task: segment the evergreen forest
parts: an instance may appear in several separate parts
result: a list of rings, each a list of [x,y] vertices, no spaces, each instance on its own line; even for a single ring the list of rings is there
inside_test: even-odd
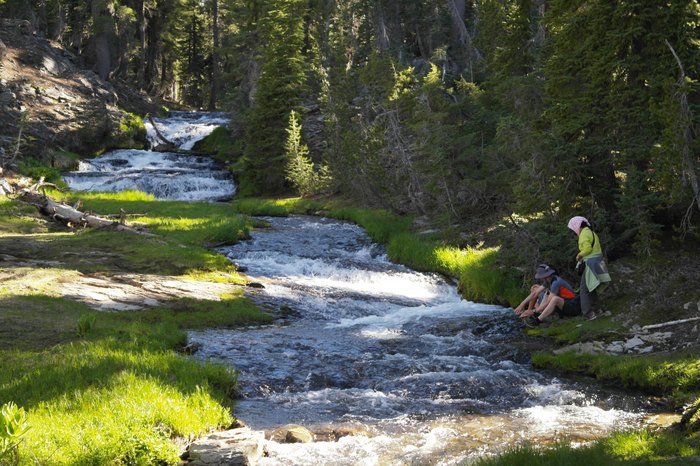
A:
[[[227,156],[243,169],[242,191],[247,194],[279,194],[294,189],[308,195],[324,192],[338,192],[366,205],[386,208],[398,213],[425,216],[442,227],[472,229],[505,218],[530,247],[531,260],[548,256],[571,242],[562,226],[571,215],[584,214],[606,235],[609,255],[649,254],[667,234],[695,234],[700,205],[698,124],[700,120],[698,81],[700,5],[694,0],[645,1],[561,0],[149,0],[5,0],[0,3],[1,16],[30,19],[38,34],[58,41],[78,53],[103,79],[121,80],[156,97],[189,107],[232,112],[233,122]],[[298,132],[295,157],[306,162],[290,166],[289,131]]]
[[[380,431],[344,429],[345,415],[366,404],[411,406],[399,416],[400,429],[447,446],[414,458],[412,449],[396,448],[405,464],[451,462],[450,447],[468,451],[476,465],[684,465],[700,461],[700,154],[700,0],[0,0],[0,464],[185,464],[196,442],[214,431],[248,429],[234,418],[236,399],[247,396],[236,378],[247,371],[270,376],[251,391],[275,415],[270,397],[307,389],[322,408],[344,403],[317,394],[357,392],[371,400],[348,404],[339,429],[308,432],[335,446],[354,439],[382,440]],[[573,216],[586,216],[599,238],[613,279],[594,315],[528,321],[513,315],[533,281],[534,267],[545,262],[576,285],[577,239],[566,223]],[[214,197],[159,197],[139,185],[111,192],[69,185],[70,171],[118,152],[140,152],[148,183],[161,176],[184,190],[191,165],[205,166],[207,187],[232,189]],[[286,217],[293,242],[271,241],[304,251],[273,251],[249,260],[254,266],[278,255],[300,257],[287,290],[309,287],[309,294],[266,298],[262,289],[287,286],[256,271],[224,248],[275,230],[274,217]],[[243,342],[238,355],[281,356],[278,366],[208,361],[191,332],[233,331],[222,353]],[[573,375],[586,397],[571,402],[600,410],[578,425],[575,438],[546,408],[573,394],[557,381],[537,384],[541,373],[553,379]],[[185,148],[167,140],[156,125],[192,111],[217,121],[206,138]],[[392,326],[356,330],[377,317],[361,305],[348,276],[377,288],[377,312]],[[319,305],[317,327],[307,325],[304,305],[319,302],[328,282],[303,283],[320,270],[342,284]],[[647,413],[623,433],[605,413],[638,410]],[[333,260],[345,267],[361,255],[380,261],[349,272],[328,267]],[[350,248],[353,255],[324,256],[307,258],[310,248]],[[517,398],[516,424],[501,423],[509,398]],[[461,424],[485,435],[441,438]],[[356,450],[366,464],[389,464],[363,455],[386,453],[382,447]],[[456,398],[476,402],[448,411],[449,423],[436,422]],[[394,369],[401,384],[382,392],[387,374],[383,367]],[[347,227],[359,230],[357,240],[325,234]],[[393,281],[407,269],[430,280]],[[183,166],[152,169],[159,161],[184,158]],[[125,157],[108,159],[113,166],[132,168]],[[540,440],[538,425],[555,432]],[[276,331],[304,327],[299,336]],[[411,290],[434,282],[414,299]],[[298,234],[294,221],[312,223]],[[535,422],[520,415],[535,407]],[[395,415],[379,409],[382,424]],[[96,164],[86,176],[104,175]],[[327,371],[328,360],[343,370]],[[308,361],[325,367],[306,370]],[[334,352],[324,352],[322,336]]]

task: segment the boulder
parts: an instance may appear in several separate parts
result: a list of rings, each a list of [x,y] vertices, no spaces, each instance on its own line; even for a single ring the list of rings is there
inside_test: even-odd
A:
[[[645,343],[642,339],[637,336],[636,336],[626,341],[624,345],[625,350],[632,350],[641,346],[645,344]]]
[[[191,444],[186,455],[187,464],[199,466],[252,466],[257,465],[263,453],[264,432],[254,431],[247,427],[242,427],[214,433]]]
[[[300,425],[291,424],[286,426],[281,427],[272,432],[269,439],[278,443],[312,443],[315,439],[314,434],[308,429]]]

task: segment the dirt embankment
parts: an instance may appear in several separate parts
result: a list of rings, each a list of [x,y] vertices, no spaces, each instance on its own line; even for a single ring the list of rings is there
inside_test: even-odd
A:
[[[86,154],[107,146],[129,145],[132,135],[119,126],[127,118],[126,111],[140,115],[157,112],[160,107],[156,102],[120,83],[103,81],[92,71],[83,68],[79,58],[58,43],[36,36],[27,21],[0,19],[0,154],[5,162],[24,157],[40,158],[58,163],[54,156],[62,150]]]

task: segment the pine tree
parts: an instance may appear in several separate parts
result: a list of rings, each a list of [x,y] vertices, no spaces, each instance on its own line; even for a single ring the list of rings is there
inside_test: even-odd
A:
[[[300,104],[305,82],[305,68],[302,53],[304,45],[304,34],[303,21],[306,11],[306,2],[301,0],[269,1],[257,28],[261,36],[261,71],[254,97],[254,104],[251,110],[246,135],[244,190],[257,193],[278,193],[287,189],[285,182],[285,161],[284,156],[285,132],[290,111],[295,109]]]

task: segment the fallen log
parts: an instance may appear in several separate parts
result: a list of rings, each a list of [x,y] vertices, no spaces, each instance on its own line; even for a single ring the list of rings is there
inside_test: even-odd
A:
[[[45,195],[38,192],[33,187],[29,189],[22,189],[17,197],[18,200],[31,204],[37,207],[41,213],[48,216],[57,221],[63,222],[69,226],[74,227],[106,228],[149,236],[158,236],[151,233],[136,228],[130,227],[124,224],[124,213],[120,217],[120,221],[115,221],[81,211],[66,204],[57,202]]]
[[[696,321],[700,320],[700,317],[694,317],[692,318],[683,319],[679,320],[669,321],[662,323],[649,325],[641,327],[642,330],[650,330],[664,327],[674,325],[687,323]]]

